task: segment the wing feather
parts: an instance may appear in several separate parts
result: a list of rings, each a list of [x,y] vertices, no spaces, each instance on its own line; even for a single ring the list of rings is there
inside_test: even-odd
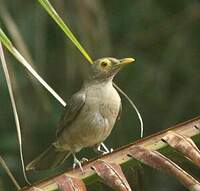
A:
[[[56,133],[56,136],[59,137],[62,133],[64,129],[69,128],[69,127],[74,120],[76,119],[84,105],[85,104],[86,94],[81,92],[82,93],[78,92],[77,93],[73,95],[67,104],[59,122],[58,125]]]

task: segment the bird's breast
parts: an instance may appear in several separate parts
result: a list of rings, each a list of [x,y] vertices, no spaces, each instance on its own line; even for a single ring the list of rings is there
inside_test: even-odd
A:
[[[96,145],[104,141],[109,135],[114,125],[118,115],[121,103],[121,99],[117,92],[112,85],[110,86],[97,86],[89,89],[86,94],[86,98],[85,103],[81,111],[76,119],[68,130],[64,136],[66,143],[71,146],[78,148]]]
[[[116,119],[118,115],[120,107],[121,101],[120,96],[112,85],[113,84],[108,84],[104,86],[99,86],[95,87],[89,91],[88,91],[86,100],[86,104],[89,108],[88,109],[93,112],[98,112],[105,118],[110,119],[108,118],[112,118]]]
[[[112,128],[113,127],[119,112],[120,107],[121,103],[121,100],[119,95],[111,83],[109,84],[96,86],[91,89],[87,92],[86,100],[86,104],[85,104],[88,110],[88,112],[92,113],[97,116],[96,119],[100,118],[105,120],[106,118],[108,124],[108,128]],[[100,126],[103,127],[103,123],[100,123],[98,122],[102,120],[95,120],[94,123],[96,122],[97,123],[96,126]]]

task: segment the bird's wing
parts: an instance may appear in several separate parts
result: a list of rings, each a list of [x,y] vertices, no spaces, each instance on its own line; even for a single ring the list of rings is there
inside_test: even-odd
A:
[[[65,108],[65,110],[58,124],[57,130],[56,132],[56,136],[59,137],[63,130],[64,129],[68,128],[70,125],[76,118],[79,114],[85,103],[86,95],[86,94],[82,92],[78,92],[72,96]]]
[[[122,113],[122,103],[120,101],[120,106],[117,118],[117,120],[120,120]]]

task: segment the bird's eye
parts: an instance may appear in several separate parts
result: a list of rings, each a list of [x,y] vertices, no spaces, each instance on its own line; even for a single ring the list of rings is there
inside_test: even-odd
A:
[[[101,65],[101,67],[105,68],[108,64],[107,62],[102,62]]]

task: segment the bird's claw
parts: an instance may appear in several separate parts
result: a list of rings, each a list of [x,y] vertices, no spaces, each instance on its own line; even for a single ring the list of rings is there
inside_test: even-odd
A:
[[[80,161],[76,158],[75,157],[73,164],[73,170],[78,166],[80,169],[83,174],[83,170],[81,161]]]
[[[113,148],[110,148],[110,149],[102,152],[103,155],[105,155],[113,152]]]
[[[84,157],[83,157],[80,161],[82,163],[90,161],[86,158]]]
[[[97,151],[103,154],[102,155],[108,154],[113,152],[113,148],[109,149],[105,145],[104,143],[102,143],[96,148],[96,151]],[[101,148],[101,147],[103,147]],[[102,149],[102,148],[104,148]]]
[[[82,165],[83,163],[88,161],[88,159],[87,158],[83,158],[80,160],[77,159],[75,155],[72,156],[74,156],[73,169],[74,169],[78,166],[80,169],[82,173],[84,173]]]

